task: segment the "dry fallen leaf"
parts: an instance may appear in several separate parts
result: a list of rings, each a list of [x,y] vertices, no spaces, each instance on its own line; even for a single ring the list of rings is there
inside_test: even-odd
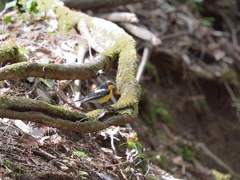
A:
[[[17,143],[21,145],[26,148],[37,148],[38,146],[38,142],[30,135],[26,133],[24,133],[18,141],[17,139]]]

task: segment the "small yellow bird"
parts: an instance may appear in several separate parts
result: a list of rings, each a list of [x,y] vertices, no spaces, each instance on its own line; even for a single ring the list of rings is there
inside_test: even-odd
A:
[[[90,92],[87,96],[82,98],[76,101],[80,101],[81,103],[86,102],[96,103],[101,104],[107,102],[111,97],[113,92],[114,84],[112,81],[107,81],[105,82],[94,90],[93,92]]]

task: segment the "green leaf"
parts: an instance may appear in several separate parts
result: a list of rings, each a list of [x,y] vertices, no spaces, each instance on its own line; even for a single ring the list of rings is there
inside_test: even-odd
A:
[[[89,174],[87,172],[79,170],[79,173],[84,176],[84,175],[88,176]]]
[[[5,19],[5,23],[7,24],[11,22],[12,16],[6,16]]]
[[[135,141],[128,141],[127,143],[129,148],[132,149],[137,149],[137,146]]]
[[[80,176],[81,174],[81,179],[83,180],[88,179],[89,175],[86,171],[83,171],[79,170]]]
[[[27,9],[28,9],[28,12],[37,14],[39,12],[38,8],[37,4],[38,5],[36,1],[32,0],[34,1],[31,1],[31,3]]]
[[[40,81],[44,83],[47,87],[51,88],[53,86],[54,82],[52,79],[47,79],[39,78]]]
[[[74,151],[74,154],[78,156],[78,157],[87,158],[88,157],[87,154],[83,153],[85,152],[79,151]]]
[[[24,47],[19,47],[18,49],[20,53],[26,53],[30,51],[30,50]]]
[[[202,22],[202,25],[207,26],[212,26],[214,21],[215,21],[215,18],[213,17],[205,17]]]

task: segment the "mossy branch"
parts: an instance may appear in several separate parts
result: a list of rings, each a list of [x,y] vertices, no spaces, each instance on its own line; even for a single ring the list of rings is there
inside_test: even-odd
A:
[[[34,77],[39,77],[53,79],[65,80],[78,79],[84,80],[92,78],[96,78],[98,74],[97,72],[100,70],[106,71],[107,70],[111,67],[115,61],[115,59],[111,59],[108,57],[102,55],[98,55],[92,63],[76,64],[44,64],[33,62],[24,62],[12,64],[4,67],[0,68],[0,80],[5,80],[21,78]]]
[[[97,77],[97,71],[101,70],[105,71],[112,67],[114,63],[118,63],[118,68],[116,80],[121,96],[117,104],[112,105],[110,111],[102,113],[100,110],[95,110],[85,114],[75,111],[70,111],[58,106],[51,105],[41,101],[31,99],[6,96],[0,96],[0,116],[7,118],[27,120],[36,122],[48,126],[85,133],[97,131],[113,125],[122,125],[130,122],[136,118],[138,114],[138,104],[140,97],[141,88],[136,80],[136,76],[138,61],[136,54],[134,39],[123,30],[113,23],[97,18],[90,17],[83,13],[74,12],[63,6],[59,6],[56,11],[59,19],[60,30],[63,34],[68,29],[78,24],[79,31],[84,35],[91,36],[92,40],[91,45],[100,54],[95,60],[90,63],[85,63],[80,65],[74,64],[69,65],[59,64],[41,64],[34,62],[22,62],[10,65],[0,68],[0,80],[33,77],[44,77],[54,79],[88,79]],[[91,31],[86,30],[88,27]]]
[[[32,121],[44,125],[66,130],[74,131],[83,133],[87,133],[97,131],[105,128],[112,125],[122,125],[131,122],[132,118],[137,116],[137,111],[134,111],[137,107],[130,108],[126,107],[121,109],[117,108],[113,111],[107,112],[99,119],[100,110],[96,110],[85,114],[78,111],[74,111],[68,110],[60,106],[51,105],[42,101],[12,96],[8,96],[0,95],[0,117],[3,118],[19,119]]]
[[[0,49],[0,61],[1,65],[4,65],[8,63],[14,63],[19,62],[21,61],[21,57],[18,50],[18,47],[12,44],[8,44],[4,46]]]

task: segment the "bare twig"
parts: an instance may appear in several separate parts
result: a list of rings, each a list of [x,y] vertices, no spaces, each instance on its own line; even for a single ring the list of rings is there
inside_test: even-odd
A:
[[[239,46],[237,36],[237,31],[233,24],[227,16],[223,13],[221,15],[224,20],[229,27],[231,31],[232,41],[234,46]]]
[[[11,121],[9,121],[8,125],[5,129],[0,135],[0,137],[7,131],[11,123]]]
[[[228,82],[224,81],[224,83],[223,81],[224,85],[226,88],[233,102],[235,103],[236,107],[236,114],[239,121],[240,123],[240,113],[239,115],[240,104],[233,91],[229,85]]]
[[[208,156],[210,157],[222,167],[225,169],[234,176],[238,177],[239,178],[240,178],[240,174],[237,173],[233,171],[231,167],[225,163],[206,147],[205,144],[201,143],[197,143],[196,145],[201,148],[204,153]]]
[[[35,153],[45,157],[48,159],[53,160],[51,159],[56,159],[57,157],[45,151],[40,148],[36,149],[31,150]]]
[[[181,13],[177,13],[177,16],[185,22],[186,22],[187,25],[189,30],[189,34],[193,34],[194,32],[194,20],[190,18],[190,17],[185,15]]]
[[[162,36],[161,39],[162,40],[164,40],[177,37],[179,36],[186,35],[189,33],[185,30],[186,31],[179,31],[175,33]]]
[[[149,60],[151,54],[152,46],[150,45],[146,45],[144,49],[144,50],[141,62],[139,66],[138,71],[136,77],[137,81],[139,82],[141,77],[143,73],[148,60]]]

